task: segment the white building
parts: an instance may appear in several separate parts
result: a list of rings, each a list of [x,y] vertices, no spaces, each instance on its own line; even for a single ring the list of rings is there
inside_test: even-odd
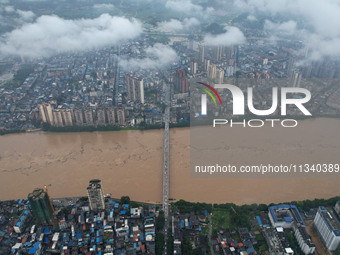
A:
[[[328,250],[333,251],[337,248],[340,242],[340,224],[338,220],[334,214],[329,210],[324,207],[319,207],[319,209],[314,220],[315,227],[316,227],[325,245]]]

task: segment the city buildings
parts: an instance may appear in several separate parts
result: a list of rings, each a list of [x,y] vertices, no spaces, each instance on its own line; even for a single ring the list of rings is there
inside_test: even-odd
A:
[[[54,120],[53,115],[52,108],[51,104],[47,103],[42,103],[44,104],[39,104],[39,110],[41,118],[44,123],[49,123],[50,125],[54,125]]]
[[[224,73],[225,73],[223,69],[219,68],[216,70],[216,72],[215,83],[218,84],[223,84],[224,82]]]
[[[127,98],[133,102],[135,103],[139,103],[144,104],[144,88],[143,79],[141,78],[136,77],[132,74],[131,73],[127,73],[125,76],[125,82],[127,86]]]
[[[273,227],[278,227],[289,228],[293,227],[293,223],[297,223],[300,225],[305,226],[305,223],[301,215],[296,206],[292,205],[280,204],[282,205],[273,206],[269,207],[269,210],[268,215],[271,223]]]
[[[177,91],[181,93],[185,93],[188,92],[189,88],[188,83],[188,79],[184,70],[180,69],[176,69],[175,73],[174,74],[173,82],[175,87]]]
[[[315,246],[310,237],[307,233],[305,227],[305,223],[299,211],[295,205],[291,205],[281,204],[282,205],[273,206],[269,207],[268,217],[273,227],[282,232],[286,229],[290,229],[292,230],[301,250],[306,254],[313,254],[315,250]]]
[[[33,214],[37,221],[44,224],[49,224],[53,222],[53,219],[54,209],[49,196],[47,192],[47,190],[43,190],[43,189],[38,188],[28,195],[28,200],[30,203]]]
[[[205,61],[205,46],[203,43],[199,45],[199,61],[202,65]]]
[[[214,81],[216,77],[216,65],[212,64],[210,66],[209,64],[208,71],[208,78]]]
[[[88,198],[91,210],[97,211],[106,209],[105,208],[105,205],[104,196],[102,188],[101,181],[97,179],[92,179],[94,180],[91,180],[87,189]]]
[[[321,206],[319,208],[315,218],[314,221],[315,226],[324,243],[326,248],[331,251],[334,251],[338,246],[340,242],[340,224],[337,218],[332,212],[332,211],[326,208]]]

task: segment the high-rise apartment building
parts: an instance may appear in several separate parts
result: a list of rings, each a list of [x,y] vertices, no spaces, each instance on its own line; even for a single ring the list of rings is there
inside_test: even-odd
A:
[[[190,70],[191,74],[196,74],[197,72],[197,62],[193,61],[191,63]]]
[[[117,111],[117,119],[118,125],[123,126],[125,126],[126,122],[125,121],[125,110],[122,106],[121,108],[118,108]]]
[[[329,251],[333,251],[336,250],[340,242],[340,224],[338,220],[335,215],[329,210],[324,207],[319,207],[319,208],[315,218],[314,221],[315,226],[325,246]]]
[[[108,108],[107,110],[107,114],[108,124],[111,125],[115,125],[116,123],[115,116],[115,112],[114,108]]]
[[[99,108],[97,111],[97,125],[104,126],[102,125],[106,125],[106,116],[105,109],[103,108]]]
[[[47,103],[42,103],[44,104],[39,104],[39,108],[40,116],[43,122],[45,123],[49,123],[50,125],[54,125],[53,110],[51,104]]]
[[[175,73],[174,74],[174,78],[173,80],[175,87],[179,92],[184,93],[188,92],[189,89],[188,84],[188,79],[187,79],[185,71],[181,69],[177,69]]]
[[[53,111],[54,125],[54,126],[58,127],[62,127],[64,126],[62,117],[62,113],[60,109],[56,109]]]
[[[213,64],[209,66],[208,72],[208,76],[211,80],[215,80],[216,74],[216,65]]]
[[[128,99],[134,102],[144,104],[144,88],[143,79],[141,78],[136,77],[131,74],[126,74],[125,77],[125,83],[127,86],[127,95]]]
[[[208,59],[207,58],[204,62],[204,72],[208,72],[210,64],[210,60]]]
[[[213,50],[213,56],[216,61],[220,61],[222,59],[223,53],[223,46],[219,45],[220,46],[215,46]]]
[[[84,112],[85,122],[87,126],[93,126],[94,124],[93,116],[93,112],[92,109],[85,109]]]
[[[91,210],[97,211],[100,210],[104,210],[105,208],[105,203],[104,196],[102,188],[101,181],[97,179],[92,179],[94,180],[90,180],[89,185],[87,188],[87,190],[88,198]]]
[[[73,113],[72,109],[61,109],[63,122],[64,124],[64,126],[73,126]]]
[[[199,61],[202,65],[204,63],[205,57],[205,46],[204,44],[200,44],[199,47]]]
[[[75,125],[77,126],[81,126],[85,124],[84,123],[83,110],[81,109],[75,109],[74,112]]]
[[[223,84],[224,82],[224,73],[225,73],[223,69],[219,68],[216,70],[216,74],[215,83],[218,84]]]
[[[53,218],[54,210],[52,203],[46,190],[40,189],[38,188],[28,195],[28,199],[30,203],[31,209],[33,213],[33,214],[38,221],[44,224],[50,224],[53,222]]]

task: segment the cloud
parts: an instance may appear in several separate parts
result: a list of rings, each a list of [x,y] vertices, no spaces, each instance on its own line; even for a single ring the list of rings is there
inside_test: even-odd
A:
[[[296,35],[298,31],[297,28],[297,24],[295,21],[291,20],[287,22],[279,23],[274,23],[268,20],[265,20],[264,29],[272,34],[279,35]]]
[[[36,15],[31,11],[26,11],[18,9],[16,9],[12,6],[5,6],[4,9],[5,12],[11,14],[16,13],[20,21],[26,22],[28,21],[32,21],[35,17]]]
[[[158,23],[158,26],[159,30],[166,32],[170,32],[186,30],[190,29],[193,27],[200,25],[200,22],[195,18],[185,18],[182,22],[178,20],[174,19],[172,19],[169,21],[165,21]]]
[[[19,19],[22,21],[31,21],[35,18],[35,14],[31,11],[16,10],[16,12],[19,16]]]
[[[12,13],[15,12],[15,8],[12,6],[5,6],[4,9],[4,11],[8,13]]]
[[[248,15],[247,18],[249,21],[257,21],[257,18],[256,17],[252,15]]]
[[[225,46],[229,46],[233,45],[242,44],[246,42],[246,39],[243,33],[239,28],[235,27],[225,27],[226,32],[222,34],[214,35],[209,34],[204,37],[204,40],[206,45],[215,46],[221,45]]]
[[[92,6],[94,7],[92,8],[98,9],[113,10],[115,8],[113,4],[96,4]]]
[[[235,6],[240,10],[249,12],[253,14],[261,13],[262,14],[270,14],[274,19],[276,14],[287,18],[288,17],[290,21],[281,24],[267,23],[267,29],[270,28],[276,27],[281,30],[282,34],[292,33],[290,29],[296,33],[300,40],[305,42],[310,53],[309,56],[313,56],[314,60],[318,58],[321,60],[322,58],[336,56],[340,56],[339,47],[335,43],[340,41],[340,1],[336,0],[277,0],[273,1],[263,0],[235,0]],[[301,28],[295,24],[299,24]]]
[[[10,55],[18,55],[30,57],[50,56],[54,54],[64,52],[85,50],[113,45],[123,41],[135,38],[141,34],[142,30],[142,26],[140,22],[134,19],[130,20],[124,17],[117,17],[107,14],[103,14],[97,18],[92,19],[66,20],[57,16],[41,16],[33,23],[28,23],[17,29],[5,34],[0,44],[0,53]]]
[[[201,19],[209,20],[210,23],[214,17],[212,16],[217,14],[217,11],[212,7],[208,7],[204,8],[200,5],[194,3],[190,0],[167,0],[165,6],[167,6],[165,7],[174,11],[180,12],[189,17],[195,16],[200,18]]]
[[[141,69],[148,70],[153,70],[163,68],[167,66],[176,61],[178,57],[176,52],[172,48],[167,45],[156,43],[153,47],[148,47],[145,51],[145,57],[140,59],[136,59],[132,58],[128,59],[121,59],[119,63],[122,68],[127,71],[137,70]]]
[[[187,13],[196,12],[201,12],[203,11],[203,7],[192,3],[191,0],[182,0],[184,1],[176,0],[168,0],[166,3],[166,7],[175,11]]]

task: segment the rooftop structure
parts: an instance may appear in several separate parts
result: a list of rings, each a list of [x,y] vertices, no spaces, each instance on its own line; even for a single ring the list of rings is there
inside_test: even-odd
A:
[[[94,180],[91,180],[88,187],[87,188],[88,197],[91,210],[95,210],[95,211],[99,210],[103,210],[105,209],[105,205],[104,196],[102,188],[101,181],[97,179],[92,179]]]

